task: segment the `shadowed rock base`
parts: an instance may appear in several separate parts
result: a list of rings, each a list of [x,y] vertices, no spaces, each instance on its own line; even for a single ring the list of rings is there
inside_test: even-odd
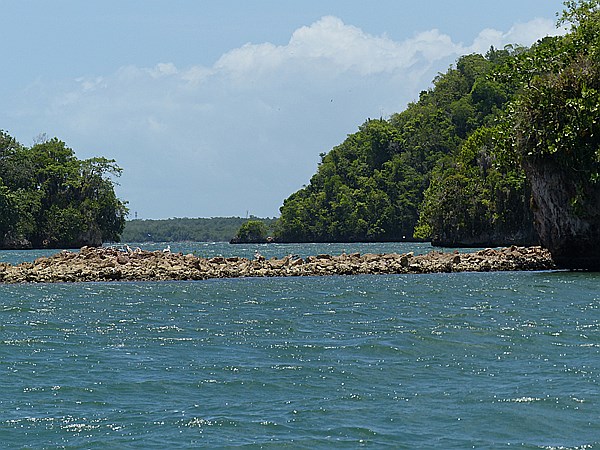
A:
[[[583,180],[571,169],[562,168],[549,159],[538,158],[534,161],[525,161],[524,166],[532,187],[533,207],[536,228],[539,234],[542,245],[550,251],[557,266],[564,269],[579,270],[600,271],[600,190],[597,185]]]
[[[445,253],[434,251],[425,255],[401,254],[343,254],[338,256],[326,255],[311,256],[304,259],[292,256],[268,259],[261,257],[252,260],[238,257],[217,257],[206,259],[189,254],[139,251],[127,252],[112,248],[98,248],[84,247],[78,252],[63,251],[48,258],[39,258],[35,262],[16,265],[0,263],[0,283],[42,282],[127,281],[198,280],[218,278],[311,276],[371,274],[398,274],[475,271],[518,271],[547,270],[555,268],[549,252],[539,247],[512,247],[500,250],[487,249],[471,253]]]

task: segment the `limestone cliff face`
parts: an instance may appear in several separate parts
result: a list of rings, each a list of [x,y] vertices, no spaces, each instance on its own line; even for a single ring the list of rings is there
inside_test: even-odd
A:
[[[85,232],[81,233],[78,239],[75,243],[76,244],[74,248],[80,248],[85,246],[94,247],[98,247],[102,246],[103,242],[102,234],[99,228],[93,224],[88,224],[88,228]]]
[[[542,245],[548,249],[558,267],[569,269],[600,270],[600,185],[594,185],[572,169],[564,169],[546,157],[524,161],[524,167],[532,188],[532,206],[535,223]]]
[[[431,240],[432,245],[438,247],[458,248],[497,247],[502,247],[514,245],[519,246],[534,246],[539,245],[539,239],[533,227],[533,226],[511,233],[495,232],[483,233],[472,235],[455,234],[451,232],[434,236]]]
[[[74,239],[70,241],[64,241],[60,242],[47,240],[32,242],[20,235],[13,233],[9,233],[0,240],[0,249],[9,250],[40,249],[80,248],[85,246],[92,247],[100,247],[103,243],[102,234],[98,226],[89,226],[88,229],[82,232]]]

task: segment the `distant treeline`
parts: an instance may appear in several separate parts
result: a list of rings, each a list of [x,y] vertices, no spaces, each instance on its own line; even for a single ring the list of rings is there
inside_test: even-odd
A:
[[[208,242],[226,242],[232,239],[240,228],[249,219],[237,217],[215,217],[213,218],[176,218],[160,220],[135,220],[127,221],[121,238],[122,242],[178,242],[185,241]],[[262,221],[270,230],[276,219],[251,217],[252,220]]]

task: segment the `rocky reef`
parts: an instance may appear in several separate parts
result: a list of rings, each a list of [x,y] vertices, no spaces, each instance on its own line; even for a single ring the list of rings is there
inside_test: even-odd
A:
[[[482,250],[472,253],[445,253],[434,251],[424,255],[404,254],[343,254],[335,256],[325,254],[303,258],[292,256],[267,259],[259,255],[252,259],[237,257],[215,257],[208,259],[189,254],[154,251],[125,251],[114,248],[101,248],[83,247],[79,252],[63,251],[52,256],[39,258],[32,263],[23,263],[15,265],[0,262],[0,282],[7,283],[41,282],[131,281],[182,280],[201,280],[215,278],[309,276],[371,274],[396,274],[474,271],[507,271],[546,270],[556,268],[549,252],[539,247],[514,247]]]

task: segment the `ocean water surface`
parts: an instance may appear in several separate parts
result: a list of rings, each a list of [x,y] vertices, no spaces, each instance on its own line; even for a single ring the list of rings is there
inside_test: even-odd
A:
[[[600,274],[558,272],[407,275],[245,279],[172,282],[0,285],[0,448],[250,448],[323,448],[474,448],[585,449],[600,448]],[[283,252],[273,256],[319,253],[405,251],[410,244],[340,247],[243,247],[214,244],[209,253],[208,244],[182,244],[181,251],[192,251],[202,256]],[[34,252],[2,252],[0,260],[29,260],[40,255]],[[421,244],[415,251],[430,250]]]

